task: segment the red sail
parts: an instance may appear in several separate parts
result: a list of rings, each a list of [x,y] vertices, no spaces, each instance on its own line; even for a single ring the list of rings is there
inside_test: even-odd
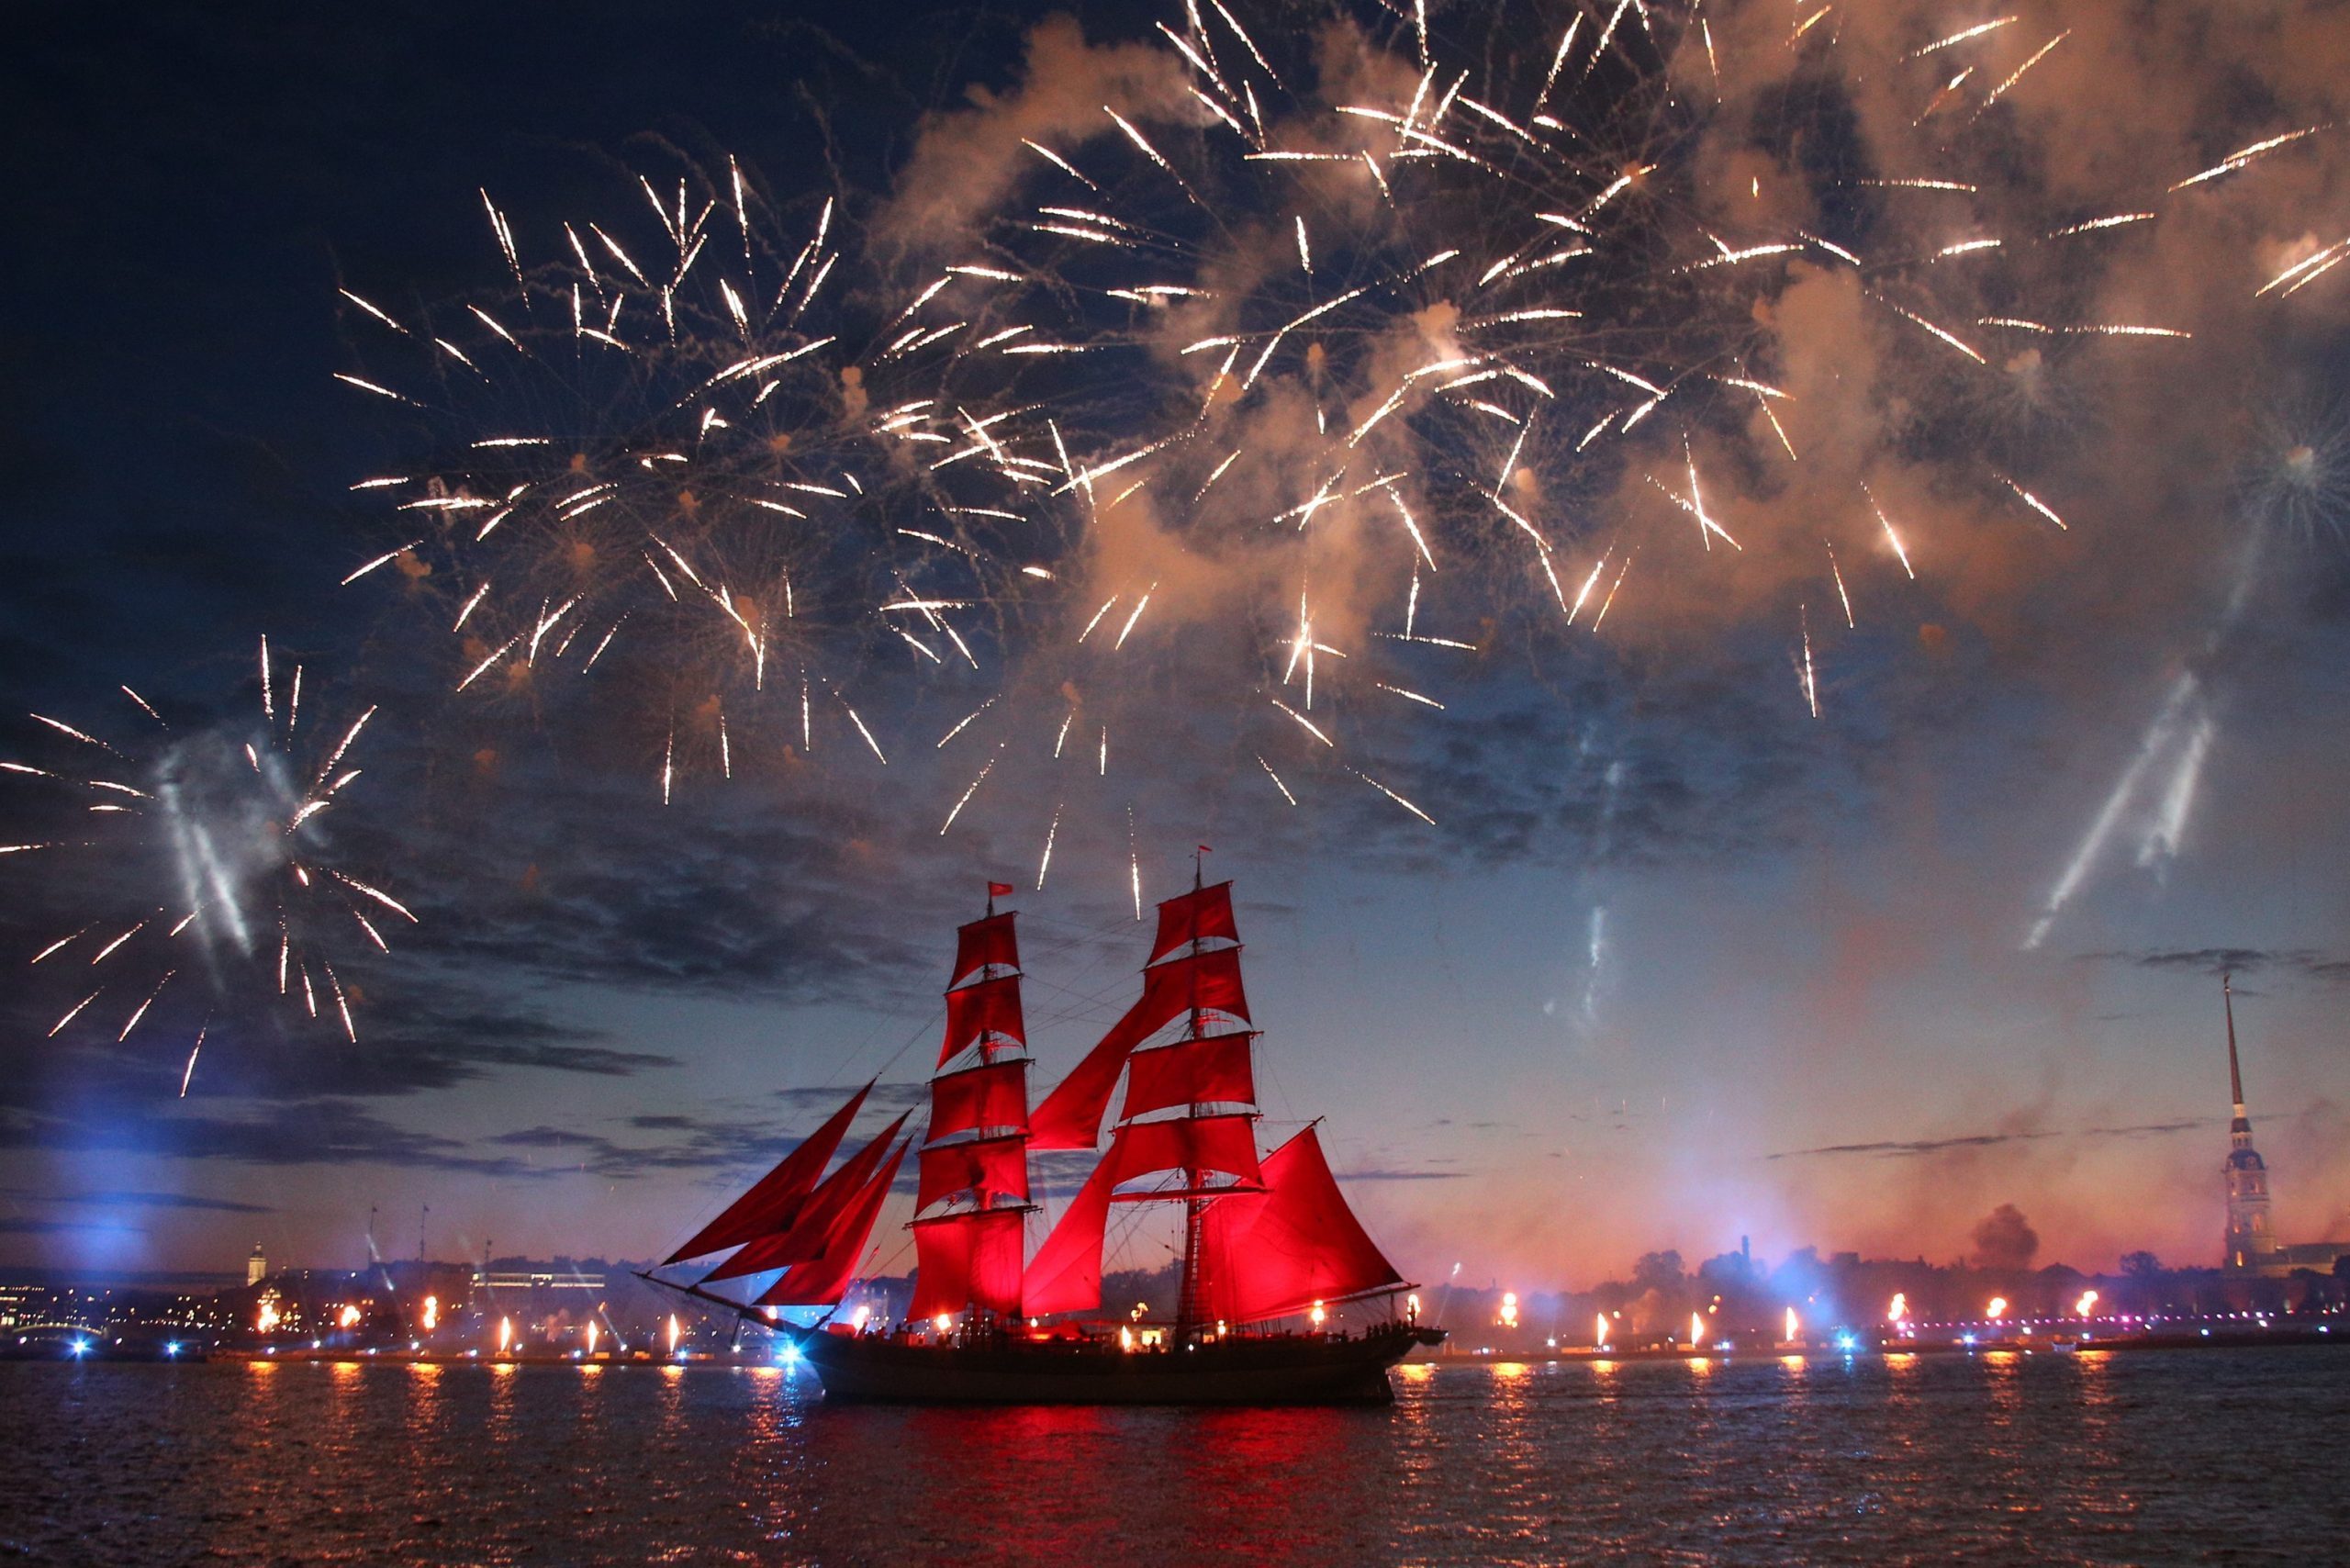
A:
[[[1016,939],[1013,929],[1014,913],[1009,912],[989,916],[958,927],[957,958],[949,985],[961,982],[984,966],[1018,968]]]
[[[721,1250],[789,1227],[796,1218],[873,1086],[869,1081],[810,1137],[666,1260],[665,1264]]]
[[[1027,1123],[1025,1058],[1013,1058],[936,1077],[932,1081],[932,1107],[928,1135],[934,1142],[953,1134],[978,1129],[1024,1129]]]
[[[1113,1182],[1122,1182],[1147,1173],[1169,1170],[1205,1170],[1232,1174],[1253,1185],[1262,1181],[1255,1146],[1252,1115],[1226,1114],[1128,1124],[1120,1126],[1103,1163],[1114,1170]]]
[[[806,1262],[822,1255],[843,1215],[853,1209],[874,1169],[879,1164],[911,1113],[902,1115],[815,1189],[789,1229],[752,1241],[702,1279],[705,1284]]]
[[[1102,1250],[1111,1192],[1118,1177],[1107,1158],[1093,1171],[1026,1268],[1022,1311],[1030,1316],[1097,1309],[1101,1304]]]
[[[1024,1029],[1018,976],[1006,976],[946,992],[947,1017],[939,1061],[941,1066],[986,1035],[1003,1036],[1024,1045]]]
[[[917,1254],[916,1287],[907,1316],[915,1320],[964,1310],[968,1305],[1017,1317],[1023,1310],[1024,1210],[999,1210],[919,1222],[913,1226]]]
[[[1205,1037],[1138,1052],[1130,1057],[1127,1085],[1122,1117],[1130,1118],[1176,1105],[1225,1103],[1256,1104],[1251,1059],[1252,1033],[1244,1032]]]
[[[1149,961],[1153,963],[1192,942],[1217,939],[1238,940],[1230,898],[1229,881],[1195,890],[1158,904],[1158,927]]]
[[[934,1203],[958,1193],[970,1193],[978,1207],[989,1206],[995,1198],[1004,1197],[1024,1204],[1030,1196],[1023,1140],[1018,1136],[966,1141],[924,1148],[919,1154],[920,1176],[916,1212],[929,1208]]]
[[[1195,1008],[1222,1013],[1246,1023],[1249,1019],[1237,948],[1224,948],[1176,959],[1145,971],[1144,994],[1037,1108],[1031,1118],[1032,1146],[1041,1149],[1088,1148],[1098,1143],[1102,1114],[1129,1054],[1160,1027]]]
[[[824,1238],[819,1253],[794,1265],[758,1299],[757,1305],[837,1306],[853,1278],[908,1146],[901,1143],[880,1169],[865,1182]]]
[[[1363,1230],[1337,1184],[1311,1126],[1263,1159],[1264,1193],[1218,1198],[1208,1204],[1202,1221],[1203,1288],[1200,1293],[1207,1316],[1234,1324],[1259,1321],[1304,1310],[1316,1301],[1334,1301],[1402,1284],[1402,1278]]]

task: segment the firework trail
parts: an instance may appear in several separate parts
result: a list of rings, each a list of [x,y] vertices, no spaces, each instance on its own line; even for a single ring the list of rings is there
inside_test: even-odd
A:
[[[205,1021],[263,998],[355,1044],[354,990],[348,976],[418,917],[364,868],[353,868],[335,829],[360,773],[355,756],[375,710],[332,721],[319,717],[317,690],[305,691],[305,666],[274,655],[264,638],[259,648],[260,709],[245,720],[181,729],[128,686],[118,713],[85,723],[31,714],[49,744],[36,759],[0,761],[0,768],[38,796],[19,800],[18,815],[54,826],[47,841],[10,846],[50,876],[39,903],[60,928],[27,958],[36,987],[58,1002],[50,1036],[106,1033],[117,1041],[168,1030],[201,1042]],[[193,1047],[181,1083],[195,1070]]]
[[[2237,480],[2236,511],[2244,525],[2224,598],[2201,637],[2196,664],[2173,677],[2131,754],[2058,875],[2021,942],[2025,950],[2041,948],[2066,908],[2090,881],[2116,838],[2135,832],[2134,867],[2160,874],[2179,855],[2208,759],[2219,734],[2219,698],[2208,675],[2241,626],[2269,559],[2287,549],[2338,532],[2350,510],[2350,436],[2337,409],[2277,408],[2266,410],[2257,420],[2253,443],[2256,455]]]

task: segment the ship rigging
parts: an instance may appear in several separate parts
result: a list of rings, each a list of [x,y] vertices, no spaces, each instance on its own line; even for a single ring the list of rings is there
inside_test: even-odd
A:
[[[1230,882],[1203,883],[1196,869],[1192,889],[1161,903],[1138,999],[1032,1111],[1015,913],[995,909],[1011,888],[991,882],[986,915],[959,928],[924,1132],[901,1141],[909,1112],[824,1174],[874,1085],[861,1087],[819,1129],[666,1260],[663,1268],[726,1253],[691,1282],[645,1276],[790,1334],[833,1397],[950,1402],[1252,1403],[1387,1400],[1386,1367],[1443,1334],[1392,1309],[1410,1288],[1351,1213],[1311,1124],[1266,1155],[1257,1149],[1256,1030],[1245,990]],[[1181,1204],[1175,1320],[1138,1341],[1130,1325],[1101,1323],[1103,1249],[1114,1204]],[[888,1324],[834,1322],[908,1149],[916,1151],[914,1290],[903,1320]],[[1101,1148],[1106,1112],[1122,1079],[1125,1092],[1101,1157],[1032,1256],[1029,1152]],[[1326,1326],[1332,1308],[1372,1299],[1386,1304],[1380,1320],[1358,1331]],[[782,1307],[826,1308],[827,1319],[805,1330],[779,1321]],[[773,1275],[747,1300],[711,1287]]]

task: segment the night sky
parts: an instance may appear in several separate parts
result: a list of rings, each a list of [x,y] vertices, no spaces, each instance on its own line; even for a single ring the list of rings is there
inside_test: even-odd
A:
[[[1172,145],[1214,145],[1168,84],[1182,7],[244,7],[234,21],[37,5],[0,69],[8,288],[0,292],[0,756],[81,778],[93,754],[26,716],[49,715],[140,756],[221,754],[233,773],[261,704],[256,646],[306,675],[304,737],[375,708],[325,853],[396,894],[390,943],[338,958],[357,1043],[255,977],[275,962],[274,915],[259,957],[193,965],[117,1040],[143,987],[126,981],[72,1029],[90,951],[169,899],[56,779],[0,778],[0,840],[66,846],[0,857],[0,1260],[102,1271],[232,1270],[257,1241],[274,1260],[354,1263],[375,1205],[380,1244],[436,1253],[659,1255],[876,1071],[901,1109],[930,1062],[954,924],[1015,883],[1033,1045],[1050,1082],[1123,1009],[1147,941],[1133,919],[1190,877],[1193,844],[1237,882],[1270,1140],[1326,1115],[1324,1137],[1373,1230],[1413,1277],[1565,1285],[1624,1272],[1639,1252],[1803,1247],[1962,1257],[1995,1206],[2014,1204],[2041,1238],[2039,1260],[2216,1260],[2227,1114],[2220,974],[2233,972],[2247,1091],[2288,1241],[2350,1235],[2350,270],[2255,292],[2350,234],[2350,160],[2340,129],[2172,189],[2268,139],[2341,118],[2350,34],[2329,6],[1896,5],[1787,39],[1785,6],[1736,7],[1668,67],[1630,47],[1561,97],[1591,105],[1606,157],[1660,150],[1739,222],[1818,237],[1805,256],[1606,276],[1590,299],[1621,313],[1623,343],[1676,343],[1692,289],[1789,398],[1692,393],[1581,457],[1574,439],[1631,390],[1563,384],[1523,454],[1517,426],[1415,411],[1381,431],[1434,476],[1472,469],[1560,541],[1557,594],[1489,508],[1431,504],[1423,630],[1475,645],[1402,651],[1441,709],[1365,698],[1411,562],[1391,510],[1314,561],[1344,745],[1320,749],[1268,704],[1302,708],[1287,523],[1240,550],[1189,549],[1167,516],[1027,545],[1070,582],[1074,620],[991,599],[970,658],[923,665],[870,613],[826,624],[862,639],[801,745],[792,700],[721,767],[695,681],[735,655],[726,636],[618,644],[612,666],[453,688],[478,657],[448,632],[463,574],[414,556],[343,587],[354,567],[409,542],[405,516],[353,485],[439,460],[432,412],[333,379],[398,380],[400,342],[337,290],[403,319],[454,320],[514,286],[482,207],[487,191],[535,265],[561,261],[565,220],[658,236],[637,181],[748,171],[777,233],[804,237],[832,197],[842,331],[889,342],[900,306],[1054,196],[1023,134],[1097,173],[1236,288],[1311,289],[1371,258],[1345,224],[1371,187],[1315,207],[1322,277],[1295,268],[1287,207],[1173,193],[1098,112],[1107,99]],[[1093,455],[1131,448],[1143,392],[1216,369],[1146,332],[1124,371],[1024,370],[990,406],[1046,409]],[[1373,7],[1250,10],[1338,103],[1412,97],[1409,25]],[[1499,104],[1566,10],[1431,6],[1431,27]],[[1085,689],[1086,767],[1046,756],[1098,582],[1157,595]],[[1278,454],[1320,451],[1321,362],[1276,361],[1259,399],[1220,416]],[[1332,338],[1334,378],[1460,327],[1460,300],[1432,282],[1384,337]],[[471,428],[568,417],[543,389],[499,403],[452,369]],[[1477,265],[1517,245],[1515,194],[1464,206]],[[1269,517],[1296,504],[1275,459],[1223,482]],[[1587,573],[1621,592],[1598,631],[1560,614]],[[2154,324],[2176,338],[2047,333],[1983,320]],[[1684,126],[1634,71],[1715,113]],[[1682,192],[1683,233],[1732,221]],[[1963,167],[1964,193],[1902,186]],[[1979,22],[2015,21],[1961,45],[1928,47]]]

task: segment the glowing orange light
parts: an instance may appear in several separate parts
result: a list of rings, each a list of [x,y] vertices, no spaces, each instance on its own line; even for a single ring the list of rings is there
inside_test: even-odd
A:
[[[2091,1316],[2099,1298],[2099,1293],[2092,1289],[2085,1292],[2075,1304],[2075,1316],[2086,1318]]]
[[[951,1316],[946,1313],[940,1313],[933,1320],[934,1326],[937,1333],[943,1336],[950,1331],[952,1324]]]
[[[1517,1294],[1514,1292],[1505,1292],[1503,1295],[1499,1310],[1498,1321],[1501,1326],[1509,1328],[1517,1327],[1519,1312]]]
[[[512,1340],[512,1327],[510,1317],[501,1317],[498,1338],[498,1350],[502,1355],[508,1351]]]
[[[1800,1324],[1798,1316],[1792,1306],[1785,1309],[1784,1325],[1785,1330],[1784,1338],[1788,1341],[1796,1341],[1800,1336]]]
[[[436,1295],[428,1294],[423,1300],[420,1322],[423,1331],[429,1333],[433,1331],[437,1326],[439,1308]]]
[[[1420,1300],[1416,1293],[1406,1295],[1406,1322],[1416,1323],[1420,1311]]]
[[[1119,1337],[1122,1350],[1130,1351],[1135,1349],[1136,1343],[1131,1327],[1120,1327]]]
[[[1897,1292],[1893,1296],[1886,1314],[1888,1322],[1897,1326],[1904,1322],[1908,1316],[1906,1293]]]
[[[1604,1312],[1595,1315],[1595,1348],[1605,1349],[1608,1341],[1610,1326],[1608,1316]]]
[[[362,1316],[359,1307],[354,1305],[345,1305],[341,1310],[338,1318],[339,1327],[345,1329],[352,1328],[358,1326]]]
[[[2009,1304],[2006,1298],[1995,1295],[1986,1305],[1986,1318],[1993,1321],[2000,1320],[2007,1311]]]
[[[1323,1327],[1327,1317],[1324,1303],[1318,1300],[1314,1302],[1308,1315],[1310,1322],[1317,1329]]]
[[[263,1295],[260,1300],[256,1324],[257,1332],[265,1335],[274,1330],[282,1320],[277,1306],[277,1300],[274,1293]]]
[[[593,1321],[586,1326],[585,1343],[587,1353],[592,1356],[595,1352],[598,1337],[598,1327]]]
[[[1704,1325],[1702,1314],[1693,1312],[1690,1324],[1690,1343],[1693,1349],[1697,1348],[1702,1344],[1704,1337]]]
[[[677,1349],[680,1337],[680,1326],[677,1315],[673,1314],[668,1316],[667,1327],[667,1348],[670,1353],[674,1355]]]

